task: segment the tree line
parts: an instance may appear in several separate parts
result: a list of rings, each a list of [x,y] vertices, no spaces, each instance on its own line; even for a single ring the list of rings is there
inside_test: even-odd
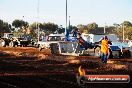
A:
[[[54,23],[49,22],[47,23],[39,23],[35,22],[31,24],[30,24],[27,22],[22,20],[16,19],[12,22],[12,24],[7,23],[9,22],[5,22],[2,20],[0,20],[0,36],[4,36],[2,35],[6,32],[10,32],[14,33],[15,36],[20,36],[24,34],[26,35],[30,35],[34,37],[35,38],[37,38],[38,33],[39,34],[43,34],[47,35],[51,33],[63,33],[65,32],[65,28],[61,25],[58,25]],[[111,26],[105,26],[105,30],[106,30],[105,34],[115,34],[121,39],[123,39],[123,30],[124,32],[124,39],[128,39],[132,40],[132,23],[129,21],[125,21],[119,24],[115,23]],[[100,34],[104,34],[104,27],[100,27],[94,22],[92,23],[90,23],[86,25],[80,24],[76,26],[70,25],[69,25],[67,29],[70,33],[71,32],[74,30],[79,30],[81,33],[86,32],[84,33]]]

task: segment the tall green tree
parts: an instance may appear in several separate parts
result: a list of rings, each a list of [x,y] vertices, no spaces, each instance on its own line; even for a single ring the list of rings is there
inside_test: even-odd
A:
[[[2,35],[6,32],[11,32],[12,28],[11,29],[11,25],[6,22],[5,22],[2,20],[0,20],[0,36],[4,36]]]
[[[130,38],[128,39],[132,38],[130,37],[131,33],[129,32],[132,32],[131,30],[132,24],[130,21],[125,21],[121,24],[122,26],[122,31],[124,29],[124,38],[126,39]],[[124,27],[125,28],[123,28],[123,27]]]
[[[37,29],[37,25],[35,21],[34,23],[30,24],[29,27],[31,29],[36,30]]]
[[[120,25],[124,25],[124,26],[128,27],[132,26],[132,23],[129,21],[125,21]]]
[[[132,39],[131,35],[132,37],[132,23],[129,21],[125,21],[119,25],[118,29],[115,30],[116,33],[121,40],[123,39],[123,29],[124,31],[124,38],[127,39]]]
[[[16,28],[18,30],[14,30],[14,32],[13,32],[16,37],[20,37],[26,34],[28,26],[29,26],[29,23],[25,21],[17,19],[16,19],[12,22],[12,26]]]
[[[88,29],[91,29],[89,30],[93,29],[97,29],[98,27],[98,25],[94,22],[95,23],[91,23],[87,25]]]
[[[52,33],[53,33],[58,29],[58,25],[53,23],[47,22],[49,23],[43,23],[44,29],[42,30],[47,31],[48,31]]]
[[[16,28],[22,29],[22,27],[27,28],[29,25],[29,23],[25,21],[17,19],[12,22],[12,26],[14,26]]]
[[[30,29],[30,34],[35,38],[37,38],[38,32],[38,25],[35,21],[34,23],[30,24],[28,28],[29,31]]]
[[[80,24],[78,25],[77,26],[78,30],[82,33],[88,33],[89,30],[87,26],[85,25]]]
[[[50,34],[48,33],[53,33],[57,30],[59,29],[58,25],[53,23],[47,22],[49,23],[38,23],[37,26],[35,21],[34,23],[29,26],[29,28],[32,32],[31,33],[36,36],[39,34],[37,33],[42,34],[40,33]],[[61,32],[61,31],[62,30],[58,31]],[[39,25],[39,30],[38,28]]]
[[[132,40],[132,26],[130,27],[129,27],[127,35],[128,35],[128,39]]]
[[[97,29],[98,29],[98,25],[94,22],[93,23],[89,23],[87,26],[89,34],[90,33],[91,33],[95,34]]]

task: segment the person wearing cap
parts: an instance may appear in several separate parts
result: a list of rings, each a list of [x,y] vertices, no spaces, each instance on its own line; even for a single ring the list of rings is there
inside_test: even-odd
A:
[[[107,36],[104,36],[102,40],[101,41],[101,60],[103,63],[107,63],[108,56],[109,50],[108,46],[109,42]]]

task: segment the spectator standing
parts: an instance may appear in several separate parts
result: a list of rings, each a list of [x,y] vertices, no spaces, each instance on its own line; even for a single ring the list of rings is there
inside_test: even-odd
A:
[[[107,36],[104,36],[102,40],[101,41],[101,60],[103,63],[107,63],[108,55],[109,51],[108,44],[109,42]]]

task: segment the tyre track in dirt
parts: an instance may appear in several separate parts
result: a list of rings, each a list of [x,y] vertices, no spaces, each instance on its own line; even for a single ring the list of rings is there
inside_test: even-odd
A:
[[[33,48],[15,48],[15,50],[11,50],[14,48],[9,48],[7,47],[6,46],[5,53],[3,47],[2,50],[0,52],[0,87],[3,88],[80,88],[76,82],[76,76],[77,68],[78,68],[80,64],[79,65],[78,61],[87,62],[88,66],[88,73],[94,74],[98,73],[96,74],[111,72],[120,74],[119,73],[119,72],[123,73],[123,70],[124,70],[125,74],[127,70],[121,68],[122,70],[118,69],[120,70],[116,71],[115,68],[111,70],[111,67],[117,62],[112,63],[108,63],[107,68],[105,64],[102,65],[99,61],[99,59],[97,58],[91,58],[87,56],[73,57],[59,55],[53,56],[55,55],[52,55],[46,51],[39,52],[37,49]],[[95,86],[95,85],[90,84],[90,88],[112,88],[108,86],[110,85],[109,84],[104,87],[100,85]],[[34,54],[38,55],[39,54],[48,56],[48,59],[38,59],[39,57],[34,56]],[[126,84],[122,87],[127,88],[129,88],[129,86],[125,86]],[[93,71],[89,71],[90,68]],[[101,65],[100,69],[98,66]],[[30,49],[31,50],[26,50],[26,49]],[[16,55],[13,53],[16,52]],[[113,61],[115,61],[114,58]],[[83,87],[86,88],[88,87]],[[77,58],[77,62],[76,60]]]
[[[0,77],[0,84],[4,84],[2,88],[8,86],[7,88],[79,88],[78,84],[72,79],[76,79],[72,77],[66,80],[66,79],[65,77],[65,81],[63,77],[61,79],[61,76],[57,78],[56,75],[48,75],[46,76],[28,76],[24,77],[20,76],[15,76],[11,77],[13,76],[5,77]]]
[[[67,73],[67,71],[64,71],[64,67],[62,70],[53,71],[53,69],[49,69],[50,67],[53,68],[59,68],[66,64],[68,62],[48,61],[50,60],[44,61],[36,60],[33,58],[26,58],[21,57],[17,58],[9,57],[7,53],[5,53],[3,54],[4,58],[1,57],[0,62],[0,70],[1,68],[0,74],[1,72],[0,80],[0,84],[1,88],[74,88],[72,87],[77,88],[77,85],[72,85],[74,84],[70,78],[67,80],[61,79],[61,80],[57,78],[59,76],[63,74],[65,78],[65,76]],[[42,67],[48,67],[47,70]],[[49,75],[55,75],[54,77],[51,76],[51,78]]]

